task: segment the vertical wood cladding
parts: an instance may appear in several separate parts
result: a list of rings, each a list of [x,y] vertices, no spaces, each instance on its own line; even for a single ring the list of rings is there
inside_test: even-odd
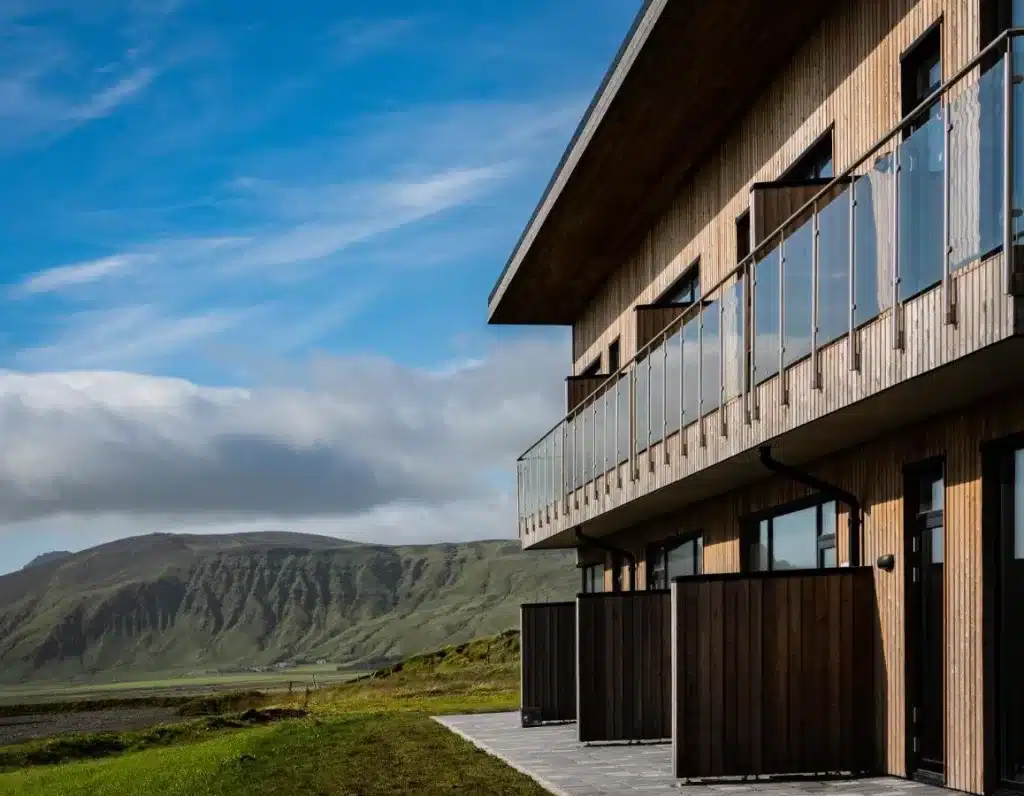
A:
[[[914,426],[801,468],[858,496],[863,506],[862,563],[872,565],[880,555],[894,554],[898,563],[892,572],[874,571],[880,648],[876,657],[875,694],[882,770],[895,775],[906,775],[905,659],[903,540],[903,466],[933,457],[944,456],[946,471],[945,496],[944,682],[946,786],[971,793],[983,793],[984,775],[982,538],[981,533],[981,443],[1024,430],[1024,406],[1018,394],[1011,394]],[[704,531],[704,573],[738,572],[740,567],[740,524],[744,516],[807,496],[807,487],[772,476],[753,486],[688,507],[683,511],[612,536],[608,541],[641,554],[648,544],[674,534]],[[839,505],[837,550],[840,563],[847,563],[846,509]],[[645,570],[637,585],[646,583]]]
[[[579,645],[578,680],[579,695],[578,730],[580,742],[599,741],[660,740],[671,737],[671,655],[670,596],[667,590],[614,594],[580,595],[577,599],[577,620]]]
[[[574,602],[527,604],[521,606],[520,624],[521,678],[521,705],[523,710],[534,712],[539,721],[567,721],[576,719],[576,607]]]
[[[952,75],[980,49],[979,0],[840,0],[831,14],[756,99],[715,151],[710,152],[632,256],[607,282],[572,328],[576,372],[580,371],[616,337],[621,336],[623,362],[637,352],[637,324],[632,307],[653,302],[699,255],[703,289],[708,290],[736,265],[735,219],[749,206],[752,184],[775,180],[833,123],[834,168],[841,173],[900,120],[900,57],[930,25],[942,18],[943,78]]]
[[[678,777],[716,777],[849,771],[869,772],[877,769],[877,742],[873,708],[877,624],[871,568],[860,567],[809,573],[805,571],[687,578],[673,584],[674,671],[676,694],[673,746],[674,770]]]

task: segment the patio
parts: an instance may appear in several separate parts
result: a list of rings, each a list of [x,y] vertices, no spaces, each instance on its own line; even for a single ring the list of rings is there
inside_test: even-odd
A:
[[[577,740],[577,726],[573,723],[526,728],[521,727],[519,712],[439,717],[434,719],[450,730],[532,778],[558,796],[614,796],[618,794],[647,794],[651,796],[698,796],[760,794],[818,794],[832,796],[948,796],[949,791],[894,778],[876,778],[853,780],[814,781],[807,780],[731,782],[684,784],[672,775],[671,745],[667,743],[650,743],[627,745],[582,745]]]

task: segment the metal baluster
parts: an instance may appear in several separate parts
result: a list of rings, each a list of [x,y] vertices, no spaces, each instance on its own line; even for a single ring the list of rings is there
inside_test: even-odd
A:
[[[667,385],[668,379],[668,344],[670,339],[668,331],[665,331],[661,345],[663,362],[662,367],[662,418],[663,422],[662,437],[662,442],[664,462],[667,466],[670,462],[667,441],[668,434],[667,427],[667,401],[668,389]]]
[[[720,434],[724,437],[727,433],[727,428],[725,414],[725,341],[725,299],[727,292],[723,289],[719,299],[719,330],[718,337],[719,359],[719,422]]]
[[[703,448],[706,444],[704,416],[703,373],[703,352],[704,310],[702,306],[699,310],[698,327],[698,427],[700,446]]]
[[[785,253],[785,235],[783,232],[780,237],[779,281],[778,363],[780,392],[782,405],[788,405],[788,387],[784,362],[785,350],[785,284],[784,279],[786,258]]]
[[[1008,294],[1012,293],[1014,268],[1013,239],[1013,178],[1015,165],[1013,155],[1014,71],[1012,62],[1014,38],[1010,36],[1007,40],[1007,49],[1004,66],[1004,94],[1003,159],[1004,171],[1003,196],[1004,218],[1003,241],[1004,271],[1004,292]]]
[[[902,349],[899,291],[900,285],[900,258],[899,254],[900,240],[900,179],[901,169],[900,146],[897,144],[894,150],[893,161],[893,206],[892,257],[893,261],[892,278],[892,333],[894,349]]]
[[[753,280],[753,261],[751,260],[744,267],[742,276],[744,285],[743,292],[743,327],[741,331],[742,380],[741,384],[743,405],[744,425],[751,423],[751,413],[754,353]]]
[[[749,300],[750,316],[750,359],[748,372],[749,384],[749,395],[748,418],[759,421],[759,405],[757,399],[757,354],[758,350],[756,328],[757,319],[756,308],[757,275],[756,265],[752,260],[750,264],[750,296]]]
[[[848,262],[849,268],[848,335],[848,357],[851,370],[860,371],[859,355],[856,334],[856,276],[855,272],[856,264],[855,226],[856,210],[856,178],[851,181],[850,188],[849,236],[848,246],[849,256]]]
[[[567,422],[563,420],[560,430],[562,442],[561,447],[560,467],[561,495],[559,501],[562,505],[563,513],[568,511],[567,501],[566,478],[567,435]]]
[[[620,395],[619,394],[621,387],[621,375],[617,375],[615,383],[615,393],[614,432],[615,442],[614,440],[615,463],[614,465],[617,488],[621,487],[620,469],[621,455],[619,448],[620,437],[619,416]]]
[[[812,272],[811,295],[811,368],[812,388],[821,389],[821,376],[819,370],[818,348],[819,310],[819,258],[820,222],[816,200],[812,205]]]
[[[684,340],[685,322],[681,321],[679,329],[679,421],[680,456],[687,456],[686,436],[684,431],[685,427],[685,383],[684,378],[685,362],[684,355],[685,351]]]
[[[648,347],[648,352],[645,357],[647,385],[646,395],[647,407],[646,415],[647,433],[647,446],[646,451],[649,471],[653,473],[654,465],[651,453],[652,447],[652,380],[651,376],[652,372],[651,364],[652,358],[652,353]]]
[[[579,509],[578,498],[576,492],[578,484],[579,476],[577,472],[577,468],[579,457],[579,450],[577,437],[578,433],[578,421],[579,415],[572,416],[572,478],[571,485],[572,509]]]
[[[598,496],[597,479],[597,466],[599,460],[597,442],[598,437],[597,432],[597,401],[594,399],[593,404],[592,433],[593,437],[591,474],[592,482],[592,490],[594,499],[597,500]]]
[[[943,118],[943,254],[942,299],[945,312],[945,322],[949,324],[956,324],[956,308],[950,279],[952,246],[951,240],[950,147],[952,128],[952,120],[948,98],[944,102],[941,110]]]
[[[608,436],[609,432],[608,413],[608,401],[609,391],[606,386],[603,396],[603,411],[602,428],[604,461],[604,490],[606,494],[610,492],[609,475],[609,447]]]

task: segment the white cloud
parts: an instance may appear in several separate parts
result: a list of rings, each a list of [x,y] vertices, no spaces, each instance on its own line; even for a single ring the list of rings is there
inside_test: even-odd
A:
[[[144,259],[139,255],[119,254],[91,261],[62,266],[35,273],[26,279],[15,289],[14,293],[21,296],[56,292],[77,286],[93,283],[123,271]]]
[[[155,69],[144,67],[97,92],[81,103],[70,107],[67,112],[67,119],[76,122],[84,122],[107,116],[120,106],[133,99],[151,84],[155,76]]]
[[[139,531],[174,523],[182,527],[241,523],[269,528],[298,523],[330,524],[352,536],[360,526],[393,540],[399,534],[457,535],[468,529],[448,526],[451,521],[474,522],[500,507],[506,534],[514,533],[514,460],[563,410],[562,378],[569,354],[563,342],[538,339],[496,346],[476,363],[432,371],[412,369],[378,358],[321,359],[310,368],[307,383],[245,389],[201,387],[186,381],[112,372],[0,373],[0,521],[14,528],[66,518],[127,517]]]

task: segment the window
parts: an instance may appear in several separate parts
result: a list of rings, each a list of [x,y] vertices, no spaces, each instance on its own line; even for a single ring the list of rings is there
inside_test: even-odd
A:
[[[681,537],[651,546],[648,551],[647,572],[647,585],[649,589],[667,589],[675,577],[700,575],[703,571],[703,534],[693,534],[688,536]]]
[[[935,24],[903,57],[901,65],[902,105],[902,116],[908,115],[941,86],[942,78],[941,53],[941,27]],[[926,111],[918,115],[903,132],[904,138],[908,138],[912,133],[937,116],[942,107],[937,99]]]
[[[749,254],[751,249],[751,238],[750,217],[749,210],[742,213],[736,220],[735,224],[736,232],[736,260],[737,264],[741,263]]]
[[[618,593],[623,591],[623,580],[622,576],[623,566],[623,556],[618,553],[612,553],[612,592]]]
[[[767,516],[752,523],[747,529],[745,558],[747,571],[774,571],[800,569],[833,568],[837,566],[836,545],[836,502],[828,501]]]
[[[620,340],[616,339],[608,346],[608,365],[607,372],[610,374],[615,374],[620,368]]]
[[[684,271],[683,275],[672,284],[658,300],[657,304],[678,304],[688,306],[698,301],[700,297],[699,260]]]
[[[591,377],[600,375],[601,365],[601,359],[599,355],[596,359],[582,371],[580,375],[582,377]]]
[[[834,177],[833,156],[833,131],[831,128],[820,137],[782,176],[781,181],[805,181],[827,179]]]
[[[603,564],[594,564],[582,568],[582,589],[583,593],[600,593],[604,591],[604,568]]]

